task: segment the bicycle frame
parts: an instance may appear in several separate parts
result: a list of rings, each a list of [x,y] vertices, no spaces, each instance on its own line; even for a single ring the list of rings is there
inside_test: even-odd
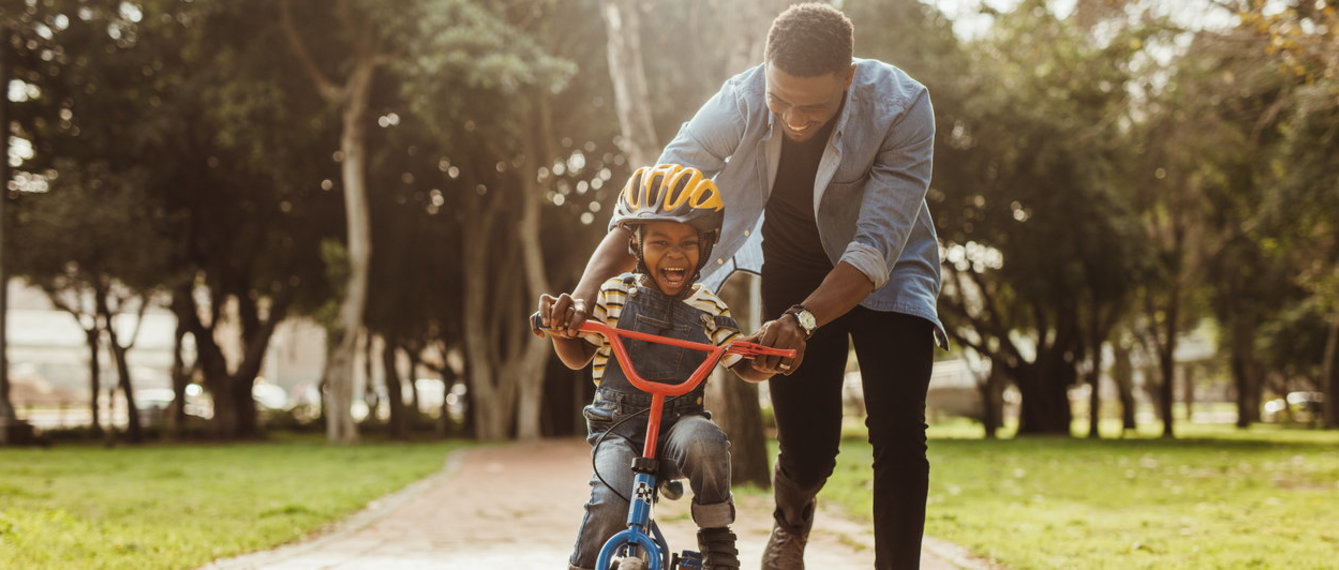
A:
[[[625,555],[637,557],[636,547],[645,550],[651,570],[659,570],[671,564],[667,545],[659,530],[652,522],[652,508],[655,501],[657,484],[655,464],[661,418],[666,397],[685,394],[693,390],[703,381],[725,354],[738,354],[747,358],[766,355],[773,355],[794,358],[795,351],[739,341],[719,346],[615,328],[599,322],[587,320],[580,327],[580,331],[600,334],[608,340],[617,359],[631,384],[638,389],[652,395],[642,456],[634,462],[634,484],[628,512],[627,529],[616,534],[605,543],[598,556],[596,566],[598,570],[607,570],[621,549],[632,547]],[[624,337],[707,352],[707,357],[687,379],[677,385],[647,381],[635,371],[623,342]],[[538,314],[531,318],[538,326]],[[649,467],[638,468],[639,462]]]

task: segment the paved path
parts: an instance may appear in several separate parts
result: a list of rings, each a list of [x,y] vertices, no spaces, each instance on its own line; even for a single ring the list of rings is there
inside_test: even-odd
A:
[[[263,569],[530,569],[561,569],[566,567],[588,489],[589,447],[580,438],[482,447],[452,454],[442,471],[372,504],[319,537],[267,551],[219,561],[205,567],[209,570]],[[821,511],[806,556],[807,567],[819,570],[867,569],[873,566],[872,533],[863,525],[854,523],[829,510]],[[770,528],[770,497],[747,497],[739,499],[736,530],[744,568],[756,568]],[[663,501],[655,513],[672,549],[695,548],[695,528],[688,514],[688,497],[678,501]],[[927,538],[921,568],[937,570],[977,569],[986,567],[953,545]]]

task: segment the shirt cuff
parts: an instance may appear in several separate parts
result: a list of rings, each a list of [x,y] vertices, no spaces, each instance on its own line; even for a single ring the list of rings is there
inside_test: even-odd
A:
[[[889,278],[889,270],[882,253],[870,246],[857,242],[851,242],[839,260],[839,262],[847,262],[866,276],[873,284],[874,291],[882,288]]]

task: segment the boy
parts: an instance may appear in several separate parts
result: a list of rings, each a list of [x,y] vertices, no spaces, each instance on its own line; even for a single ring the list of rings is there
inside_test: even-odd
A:
[[[697,169],[673,165],[639,168],[620,193],[614,215],[615,223],[632,233],[629,249],[636,258],[636,271],[610,279],[602,286],[590,318],[621,328],[720,346],[741,337],[725,303],[695,281],[720,233],[724,208],[718,188]],[[568,329],[575,307],[572,299],[565,294],[555,298],[545,294],[539,301],[539,314],[544,325],[551,328],[555,351],[564,364],[575,371],[594,360],[593,375],[598,388],[594,402],[584,409],[592,445],[605,435],[605,441],[593,450],[596,472],[590,483],[592,490],[570,563],[573,568],[592,568],[606,539],[624,529],[633,478],[629,466],[642,448],[646,425],[645,415],[619,424],[626,417],[650,406],[651,397],[632,386],[602,335],[579,336]],[[730,490],[729,440],[703,408],[704,383],[688,394],[667,400],[661,426],[661,452],[666,461],[666,479],[686,477],[693,491],[692,517],[699,527],[698,540],[706,569],[739,568],[735,538],[728,526],[735,517]],[[707,356],[704,352],[629,339],[625,342],[632,367],[646,380],[678,383],[687,378]],[[747,381],[758,382],[769,377],[736,355],[727,355],[720,360]]]

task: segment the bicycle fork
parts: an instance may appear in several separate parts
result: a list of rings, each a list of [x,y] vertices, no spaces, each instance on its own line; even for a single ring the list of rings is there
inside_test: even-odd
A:
[[[620,570],[633,570],[633,564],[641,565],[640,551],[645,553],[649,570],[701,569],[701,556],[697,551],[687,550],[670,558],[668,546],[659,528],[650,520],[657,495],[657,475],[659,471],[659,461],[655,456],[664,399],[663,394],[653,394],[646,441],[642,456],[634,459],[631,468],[635,472],[633,489],[628,512],[627,528],[611,537],[603,546],[597,558],[596,569],[607,570],[615,560],[620,561]]]

